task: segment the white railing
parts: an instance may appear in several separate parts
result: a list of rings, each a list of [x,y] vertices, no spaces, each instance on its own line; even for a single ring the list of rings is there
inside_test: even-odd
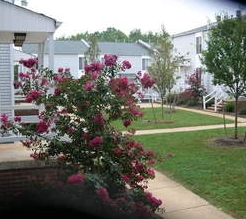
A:
[[[148,100],[150,102],[156,102],[159,96],[158,94],[152,93],[147,93],[143,95],[145,96],[141,99],[144,100]]]
[[[40,106],[39,106],[32,104],[20,104],[18,105],[7,105],[1,106],[0,104],[0,115],[2,111],[3,110],[28,110],[35,109],[40,110]],[[27,115],[25,116],[20,116],[22,120],[20,121],[30,123],[35,123],[39,121],[38,115]]]
[[[216,113],[218,109],[218,105],[227,97],[226,93],[222,91],[215,90],[205,96],[203,96],[203,109],[206,110],[207,106],[206,106],[208,102],[214,99],[214,110]]]
[[[3,110],[24,110],[37,109],[39,112],[41,109],[41,107],[33,104],[21,104],[17,105],[0,105],[0,115]],[[16,134],[15,134],[10,131],[7,131],[9,132],[4,135],[0,133],[0,144],[2,143],[6,143],[11,142],[23,140],[25,139],[25,136],[22,136],[20,133]],[[39,118],[38,115],[27,115],[25,116],[20,116],[21,118],[21,122],[28,123],[35,123],[39,122]],[[9,117],[12,122],[13,118],[11,116]],[[1,126],[1,119],[0,121],[0,128]]]

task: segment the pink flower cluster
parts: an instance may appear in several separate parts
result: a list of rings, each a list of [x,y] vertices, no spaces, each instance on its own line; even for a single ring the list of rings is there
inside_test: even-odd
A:
[[[104,58],[105,65],[111,67],[116,65],[117,59],[118,57],[116,55],[110,54],[106,54],[105,53]]]
[[[100,197],[104,204],[105,203],[109,202],[110,199],[107,189],[103,187],[99,187],[96,191],[96,194]]]
[[[31,74],[29,72],[25,73],[21,72],[17,75],[19,76],[21,80],[27,80],[31,78]]]
[[[193,84],[200,84],[201,82],[201,80],[198,74],[197,73],[193,73],[193,74],[189,76],[188,80],[188,84],[192,85]]]
[[[24,65],[24,66],[28,68],[32,68],[36,66],[35,65],[38,63],[38,59],[36,58],[32,58],[25,60],[21,59],[19,62],[19,63]]]
[[[147,200],[152,204],[150,205],[152,205],[157,207],[161,205],[162,204],[162,200],[158,199],[151,194],[153,193],[147,192],[145,193],[146,195]]]
[[[126,60],[125,59],[122,63],[122,69],[121,67],[122,70],[129,69],[132,67],[130,62]]]
[[[44,133],[48,131],[49,126],[48,122],[44,121],[41,121],[36,124],[36,129],[37,133]]]
[[[14,81],[14,83],[13,84],[15,89],[17,89],[21,87],[21,82],[19,81]]]
[[[34,89],[35,90],[30,90],[28,94],[26,96],[25,101],[29,103],[33,101],[38,99],[38,98],[42,96],[42,92]]]
[[[156,79],[152,78],[149,73],[142,73],[140,70],[137,74],[137,77],[140,81],[144,88],[150,88],[156,83]]]
[[[94,117],[94,122],[99,125],[101,126],[105,124],[106,122],[106,121],[103,116],[103,114],[99,113],[100,114],[96,114]]]
[[[67,183],[72,184],[79,184],[84,182],[85,178],[85,176],[83,174],[79,173],[71,175],[70,175],[67,180]]]
[[[133,94],[137,92],[138,88],[136,84],[130,82],[128,78],[126,77],[121,77],[119,78],[111,78],[109,82],[109,86],[111,87],[112,91],[120,97],[127,99],[129,102],[131,99]]]
[[[102,144],[103,142],[103,138],[99,136],[94,137],[92,140],[89,141],[89,146],[92,147],[96,147]]]
[[[86,73],[91,72],[101,72],[103,69],[104,65],[102,63],[98,62],[92,62],[92,63],[85,66],[85,71]]]
[[[0,120],[2,124],[3,127],[4,125],[4,128],[9,128],[12,124],[10,120],[9,119],[8,115],[4,113],[2,114],[1,115]]]

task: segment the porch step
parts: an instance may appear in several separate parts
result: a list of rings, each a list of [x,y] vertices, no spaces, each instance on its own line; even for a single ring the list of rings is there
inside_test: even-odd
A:
[[[219,112],[223,111],[223,105],[225,105],[221,103],[217,105],[217,112]],[[215,111],[215,106],[213,103],[212,105],[206,108],[206,110],[213,111]]]

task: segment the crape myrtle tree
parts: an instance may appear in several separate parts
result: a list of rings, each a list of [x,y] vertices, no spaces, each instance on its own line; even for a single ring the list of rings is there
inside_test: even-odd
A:
[[[20,87],[25,97],[26,102],[44,106],[39,115],[39,122],[35,124],[30,124],[22,122],[20,117],[15,117],[13,121],[6,115],[0,115],[0,120],[5,128],[21,134],[27,138],[21,142],[32,151],[31,157],[37,160],[41,160],[51,164],[55,162],[58,168],[62,170],[61,179],[57,182],[52,183],[52,180],[47,180],[35,182],[38,186],[38,192],[45,187],[51,188],[45,194],[55,193],[61,202],[64,196],[65,203],[77,208],[100,215],[109,214],[109,218],[131,218],[151,219],[158,218],[155,212],[162,202],[151,194],[148,190],[148,182],[156,176],[153,167],[158,157],[154,151],[145,149],[141,143],[134,140],[132,136],[136,131],[130,125],[136,120],[143,116],[144,112],[140,109],[136,95],[140,95],[136,81],[132,82],[126,77],[122,77],[118,73],[131,68],[131,63],[126,60],[119,62],[117,55],[105,54],[101,62],[95,61],[85,66],[85,74],[77,79],[66,73],[68,69],[59,68],[57,73],[46,68],[36,69],[37,59],[21,60],[20,63],[27,67],[28,71],[24,73],[19,73],[21,83]],[[145,89],[152,88],[153,80],[145,73],[138,72],[136,78]],[[123,133],[113,126],[112,122],[118,120],[128,130]],[[70,194],[70,189],[77,191],[75,195]],[[31,196],[35,198],[36,194]]]
[[[174,47],[172,43],[172,40],[169,34],[166,32],[164,27],[162,25],[162,30],[153,46],[153,51],[151,55],[153,60],[151,64],[148,68],[149,73],[152,77],[157,78],[155,85],[153,88],[155,90],[159,93],[161,99],[162,113],[162,119],[164,116],[164,102],[167,92],[170,92],[174,85],[176,80],[175,76],[175,72],[179,66],[180,61],[182,60],[182,56],[175,55],[174,57],[173,53],[173,49]]]
[[[245,94],[246,88],[246,22],[245,16],[242,16],[240,11],[237,11],[237,16],[232,18],[227,17],[229,16],[224,16],[222,20],[220,16],[217,17],[217,25],[213,26],[210,30],[208,36],[207,45],[207,49],[202,52],[202,62],[205,66],[206,70],[213,75],[213,83],[216,85],[225,85],[228,89],[228,94],[234,98],[235,102],[235,125],[234,138],[237,139],[238,137],[238,103],[239,97]]]

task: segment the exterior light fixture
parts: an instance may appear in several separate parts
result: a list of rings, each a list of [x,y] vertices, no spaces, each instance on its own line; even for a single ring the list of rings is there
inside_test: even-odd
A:
[[[14,45],[18,47],[22,47],[24,40],[25,42],[26,37],[26,33],[14,33],[14,40],[13,41]]]
[[[22,0],[21,2],[21,6],[26,7],[27,7],[28,3],[26,0]]]

